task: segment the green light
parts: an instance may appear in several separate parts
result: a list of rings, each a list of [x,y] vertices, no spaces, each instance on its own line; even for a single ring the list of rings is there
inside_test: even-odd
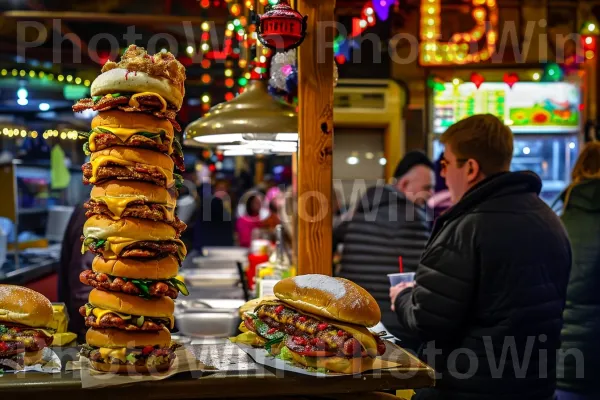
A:
[[[240,20],[239,19],[235,19],[233,22],[234,26],[240,26],[241,24]]]
[[[242,77],[238,79],[238,84],[241,86],[246,86],[248,82],[248,80],[244,77]]]
[[[271,5],[275,5],[279,3],[277,2],[280,0],[270,0],[267,2]]]

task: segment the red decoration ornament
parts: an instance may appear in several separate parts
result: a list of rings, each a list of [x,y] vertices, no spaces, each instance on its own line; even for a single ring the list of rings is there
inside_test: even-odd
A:
[[[515,73],[505,73],[503,77],[504,82],[512,89],[515,84],[519,82],[519,76]]]
[[[476,88],[479,89],[481,85],[485,82],[485,79],[481,74],[474,72],[471,75],[470,80],[474,85],[475,83]]]
[[[214,172],[216,171],[216,166],[214,164],[210,164],[208,168],[209,168],[209,171]]]
[[[278,52],[286,51],[298,47],[303,41],[306,35],[307,23],[307,16],[303,16],[295,10],[289,5],[288,0],[281,0],[279,3],[269,8],[267,12],[261,16],[257,29],[258,38],[264,46]]]

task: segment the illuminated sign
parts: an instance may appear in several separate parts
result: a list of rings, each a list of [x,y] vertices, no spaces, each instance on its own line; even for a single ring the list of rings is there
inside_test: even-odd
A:
[[[475,26],[470,31],[453,34],[449,42],[441,42],[441,0],[421,0],[420,41],[419,50],[420,64],[424,66],[432,66],[475,63],[488,60],[495,52],[498,35],[498,9],[495,0],[471,0],[471,15]],[[472,53],[471,48],[478,49]],[[483,40],[485,41],[484,45],[479,44]]]
[[[538,82],[520,82],[515,84],[511,90],[507,84],[498,82],[490,83],[485,82],[477,89],[473,82],[456,85],[449,83],[444,84],[444,90],[434,90],[434,133],[442,133],[450,126],[456,122],[476,114],[489,113],[497,116],[516,133],[557,133],[578,132],[580,128],[580,94],[579,87],[573,83],[563,82],[542,83]]]

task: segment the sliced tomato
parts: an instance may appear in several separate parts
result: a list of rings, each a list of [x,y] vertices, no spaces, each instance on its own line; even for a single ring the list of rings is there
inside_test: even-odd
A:
[[[318,357],[326,357],[333,356],[337,353],[326,351],[319,350],[316,350],[312,351],[307,351],[299,352],[297,353],[303,356]]]
[[[254,325],[254,321],[252,318],[248,317],[244,319],[244,324],[246,327],[248,329],[253,332],[256,332],[256,329]]]

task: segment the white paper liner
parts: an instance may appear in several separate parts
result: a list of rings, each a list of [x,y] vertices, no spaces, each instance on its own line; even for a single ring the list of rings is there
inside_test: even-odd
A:
[[[14,373],[33,372],[38,372],[52,374],[56,374],[61,372],[62,365],[60,358],[51,348],[47,347],[43,349],[43,354],[42,363],[31,366],[27,366],[22,369],[18,370],[8,369],[8,367],[0,364],[0,369],[4,369],[4,374]],[[0,372],[0,376],[2,375]]]
[[[94,388],[123,385],[140,382],[154,381],[166,379],[180,373],[187,372],[197,373],[197,377],[202,376],[202,371],[211,369],[197,360],[194,354],[184,346],[175,351],[176,357],[174,363],[168,371],[162,372],[154,372],[150,375],[132,374],[118,374],[107,372],[100,372],[92,369],[90,362],[86,357],[80,356],[80,363],[71,363],[73,370],[80,369],[82,388]]]
[[[337,377],[347,375],[360,375],[358,374],[352,374],[312,372],[291,362],[282,360],[271,355],[263,348],[254,348],[248,345],[239,343],[235,343],[238,347],[248,354],[256,363],[279,370],[292,372],[317,377]],[[371,370],[378,370],[396,368],[400,367],[403,365],[386,358],[386,355],[390,355],[392,352],[397,350],[404,351],[389,341],[385,341],[386,347],[386,354],[383,356],[376,359]]]

